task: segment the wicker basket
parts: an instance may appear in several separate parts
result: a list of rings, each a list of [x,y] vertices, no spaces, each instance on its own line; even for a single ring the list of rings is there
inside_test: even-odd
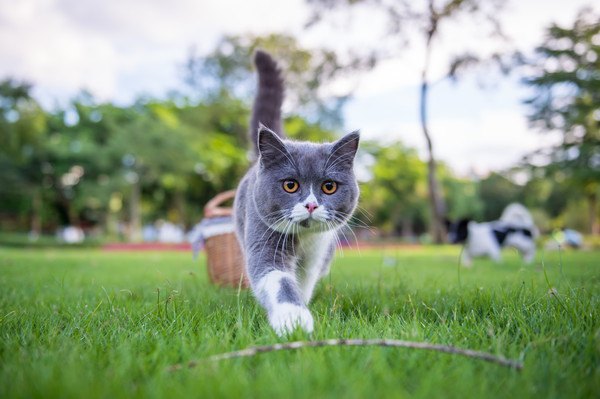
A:
[[[213,284],[238,288],[238,287],[247,288],[249,284],[245,269],[243,256],[237,239],[233,231],[208,237],[205,241],[205,249],[207,256],[207,269],[210,280]],[[235,191],[231,190],[220,194],[207,203],[204,209],[204,215],[207,219],[218,217],[231,216],[233,212],[231,208],[227,207],[220,207],[221,204],[231,199],[235,196]]]

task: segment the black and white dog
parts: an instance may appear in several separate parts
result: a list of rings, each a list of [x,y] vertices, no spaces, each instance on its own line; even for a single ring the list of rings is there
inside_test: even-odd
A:
[[[479,223],[466,219],[453,223],[447,222],[449,239],[451,243],[465,243],[462,260],[464,266],[470,266],[473,257],[487,256],[497,262],[501,261],[501,247],[512,247],[518,250],[526,263],[530,263],[534,260],[536,250],[535,239],[539,234],[532,217],[528,210],[522,204],[512,203],[505,208],[499,220],[490,222]]]

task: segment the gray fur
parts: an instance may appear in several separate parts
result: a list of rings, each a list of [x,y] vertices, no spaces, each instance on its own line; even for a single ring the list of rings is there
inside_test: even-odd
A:
[[[295,305],[301,306],[302,302],[300,301],[301,295],[298,291],[297,287],[291,279],[287,278],[282,278],[280,281],[280,287],[277,298],[278,303],[291,303]]]
[[[256,99],[254,104],[250,127],[249,135],[252,141],[254,151],[257,152],[257,132],[260,124],[267,126],[283,138],[283,132],[281,114],[281,108],[284,97],[284,84],[281,72],[276,63],[268,53],[258,50],[255,55],[254,61],[258,74],[258,87]]]
[[[284,334],[299,326],[308,332],[312,331],[313,321],[307,306],[316,283],[320,277],[327,274],[335,249],[335,235],[351,216],[356,206],[359,192],[353,169],[353,160],[358,147],[359,136],[357,132],[351,133],[334,143],[318,144],[306,142],[296,142],[283,139],[281,125],[281,104],[283,93],[279,69],[267,53],[258,52],[255,59],[259,76],[259,87],[252,119],[252,140],[256,145],[258,160],[249,170],[239,184],[234,205],[237,237],[244,253],[247,272],[255,296],[268,313],[270,323],[277,333]],[[283,188],[283,182],[291,179],[298,181],[299,188],[295,193],[288,193]],[[337,191],[329,195],[321,189],[324,181],[333,181],[337,183]],[[279,130],[274,132],[261,124],[266,121]],[[264,89],[267,83],[271,85],[269,90]],[[310,212],[310,204],[317,206]]]

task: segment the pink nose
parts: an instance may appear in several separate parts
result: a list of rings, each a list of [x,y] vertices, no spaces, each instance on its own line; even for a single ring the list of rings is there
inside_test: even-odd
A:
[[[310,214],[312,214],[314,210],[318,208],[318,205],[316,203],[312,202],[305,205],[305,206],[309,213]]]

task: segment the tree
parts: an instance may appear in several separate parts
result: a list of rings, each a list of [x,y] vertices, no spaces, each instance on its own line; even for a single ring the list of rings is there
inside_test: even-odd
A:
[[[65,107],[46,112],[30,96],[31,86],[10,80],[0,84],[0,224],[13,230],[22,230],[31,226],[31,230],[53,232],[58,226],[69,224],[88,229],[97,228],[106,232],[116,232],[117,221],[129,222],[128,239],[140,239],[140,225],[162,219],[189,225],[197,221],[204,205],[217,193],[234,188],[248,166],[246,138],[255,78],[251,62],[253,50],[259,46],[275,53],[288,77],[289,109],[283,124],[289,136],[301,140],[334,140],[336,135],[328,126],[338,125],[341,107],[328,108],[337,102],[324,97],[320,90],[322,84],[343,69],[334,54],[325,50],[314,51],[301,48],[292,37],[273,35],[265,37],[243,37],[227,38],[208,56],[191,59],[188,70],[192,93],[172,93],[168,100],[141,98],[128,107],[96,102],[90,94],[82,92]]]
[[[427,166],[428,172],[427,176],[431,216],[431,227],[435,243],[442,243],[446,240],[444,220],[447,211],[437,175],[437,164],[434,154],[433,142],[428,124],[427,102],[430,86],[430,71],[431,57],[435,43],[441,34],[440,28],[444,25],[466,15],[475,22],[477,17],[482,17],[479,26],[489,26],[492,30],[491,35],[497,37],[501,35],[497,14],[505,2],[504,0],[427,0],[423,3],[388,0],[306,0],[313,6],[314,12],[309,25],[321,20],[324,12],[338,8],[367,5],[382,11],[386,14],[388,22],[388,28],[385,33],[386,37],[400,38],[403,45],[406,40],[408,27],[416,26],[424,47],[424,56],[421,73],[419,107],[420,121],[427,148],[428,157]],[[468,53],[457,55],[449,68],[449,76],[456,76],[457,70],[466,66],[480,61],[479,56]],[[382,52],[375,51],[368,54],[369,58]],[[498,58],[497,54],[492,57]]]
[[[475,180],[456,177],[452,174],[450,169],[445,164],[438,164],[438,170],[441,184],[444,191],[444,195],[447,200],[448,208],[447,216],[449,220],[456,221],[462,218],[469,218],[475,220],[483,220],[483,214],[485,205],[481,198],[479,191],[479,182]]]
[[[40,106],[31,96],[31,84],[10,79],[0,82],[0,171],[0,195],[3,199],[0,211],[9,211],[14,216],[19,217],[23,216],[28,219],[30,231],[36,235],[40,233],[41,228],[43,168],[44,162],[44,151],[46,143],[46,116]]]
[[[480,181],[479,186],[479,195],[484,205],[483,220],[487,221],[499,219],[505,207],[512,202],[516,202],[520,200],[521,188],[510,180],[502,175],[497,173],[492,173]]]
[[[598,199],[600,188],[600,15],[588,8],[580,11],[571,27],[563,27],[553,24],[548,28],[543,43],[537,47],[533,56],[525,60],[526,74],[523,83],[533,90],[533,95],[525,102],[531,111],[528,118],[532,126],[543,132],[559,131],[562,135],[562,142],[557,146],[540,150],[527,158],[533,166],[542,167],[548,175],[560,180],[566,180],[587,198],[591,234],[600,235],[600,226],[598,218]]]
[[[370,169],[371,179],[361,187],[361,203],[363,208],[367,209],[372,218],[371,222],[380,227],[387,233],[401,233],[406,237],[411,237],[416,233],[420,233],[418,224],[424,222],[426,211],[423,206],[426,196],[426,188],[424,184],[426,169],[425,165],[414,149],[407,148],[398,142],[383,146],[367,141],[362,143],[362,150],[370,155],[374,162]],[[398,173],[400,169],[402,173]]]
[[[326,49],[310,49],[302,47],[294,37],[287,35],[271,34],[264,36],[224,36],[214,50],[207,55],[199,56],[192,51],[185,64],[184,81],[191,90],[191,97],[211,102],[218,98],[238,98],[250,103],[255,93],[255,74],[252,63],[254,50],[261,48],[268,51],[275,56],[285,76],[286,84],[286,97],[284,107],[293,110],[311,123],[332,129],[341,126],[342,110],[351,93],[334,96],[324,94],[323,89],[326,83],[347,72],[366,67],[368,63],[357,59],[343,60],[333,51]]]

